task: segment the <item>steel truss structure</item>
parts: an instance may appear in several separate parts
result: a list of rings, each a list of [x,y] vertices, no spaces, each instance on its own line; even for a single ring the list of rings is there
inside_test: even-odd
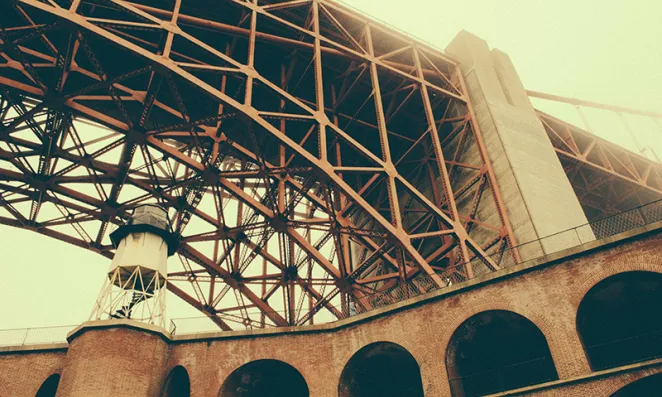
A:
[[[517,245],[456,63],[440,52],[333,2],[321,0],[266,1],[106,0],[13,0],[0,5],[0,113],[2,124],[0,135],[0,223],[32,230],[111,257],[113,249],[107,237],[109,225],[120,224],[134,206],[154,201],[168,208],[181,241],[178,252],[182,265],[170,270],[167,289],[213,319],[222,329],[298,325],[345,317],[350,302],[369,310],[373,294],[405,286],[423,292],[446,285],[448,278],[461,279],[500,268],[494,254]]]
[[[633,132],[623,115],[627,114],[649,118],[662,131],[662,113],[648,112],[585,101],[529,91],[529,96],[575,105],[585,125],[586,130],[538,110],[538,115],[549,137],[589,221],[593,221],[655,201],[662,198],[662,163],[649,159],[599,137],[592,133],[586,119],[579,106],[602,109],[618,115],[625,128],[635,139]]]

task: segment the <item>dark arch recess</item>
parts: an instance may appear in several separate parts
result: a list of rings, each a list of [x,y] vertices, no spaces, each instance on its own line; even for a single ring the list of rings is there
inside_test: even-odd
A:
[[[190,381],[188,373],[184,367],[180,366],[175,366],[170,372],[163,388],[162,397],[190,397]]]
[[[657,374],[648,376],[633,382],[625,386],[610,396],[612,397],[633,397],[654,396],[658,395],[662,389],[662,372]]]
[[[616,274],[599,282],[588,291],[580,303],[577,313],[577,329],[592,369],[597,371],[647,360],[662,356],[662,312],[659,307],[662,297],[662,274],[642,271],[634,271]]]
[[[453,397],[469,397],[490,394],[554,380],[558,377],[545,336],[531,321],[520,315],[509,311],[494,310],[478,313],[465,321],[454,331],[446,352],[446,365]]]
[[[60,374],[53,374],[44,381],[41,386],[37,392],[35,397],[55,397],[59,383],[60,379]]]
[[[281,361],[268,359],[252,361],[242,366],[230,374],[219,390],[218,397],[309,397],[309,390],[305,380],[301,374],[292,366]]]
[[[338,388],[338,397],[423,397],[423,389],[419,366],[413,356],[404,348],[394,343],[386,342],[378,342],[366,346],[353,355],[346,365],[342,372]]]

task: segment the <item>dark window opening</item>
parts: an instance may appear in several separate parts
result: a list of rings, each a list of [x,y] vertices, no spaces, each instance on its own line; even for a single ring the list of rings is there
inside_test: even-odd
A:
[[[309,397],[309,390],[305,380],[301,374],[293,367],[283,362],[275,360],[257,360],[244,365],[233,372],[224,382],[218,394],[218,397]]]
[[[185,368],[181,366],[177,366],[171,370],[163,389],[162,397],[190,397],[190,380],[187,372]]]
[[[594,371],[607,369],[656,358],[662,356],[662,312],[659,308],[659,304],[662,300],[662,274],[648,272],[636,271],[617,274],[603,280],[590,289],[580,303],[577,314],[577,329],[591,367]]]
[[[515,313],[507,311],[496,310],[483,312],[473,316],[460,325],[451,338],[446,354],[446,364],[453,397],[467,397],[480,396],[559,379],[544,335],[531,321]]]
[[[625,386],[610,396],[612,397],[633,397],[654,396],[658,395],[662,389],[662,372],[657,374],[648,376],[633,382]]]
[[[37,392],[36,397],[55,397],[59,383],[60,379],[60,375],[56,374],[53,374],[46,379]]]
[[[396,344],[387,342],[379,342],[366,346],[357,352],[348,362],[342,372],[338,389],[338,397],[423,397],[423,389],[419,366],[414,358],[407,350]]]

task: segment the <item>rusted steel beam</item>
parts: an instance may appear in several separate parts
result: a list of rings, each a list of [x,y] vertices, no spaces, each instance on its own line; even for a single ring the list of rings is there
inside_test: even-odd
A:
[[[445,287],[443,260],[459,269],[469,268],[461,263],[480,257],[492,271],[498,268],[486,253],[506,236],[510,221],[503,216],[494,225],[478,218],[486,197],[500,197],[477,129],[470,128],[473,117],[454,62],[439,53],[374,23],[361,22],[361,31],[346,26],[347,20],[363,21],[363,17],[323,1],[294,1],[306,26],[291,22],[292,13],[270,14],[279,7],[262,7],[253,2],[235,4],[241,15],[235,26],[183,14],[178,1],[173,11],[112,0],[114,11],[143,20],[135,23],[108,14],[104,5],[90,11],[87,2],[74,3],[68,10],[33,0],[18,0],[17,4],[27,16],[34,11],[62,25],[78,49],[71,63],[58,61],[48,49],[42,53],[32,48],[35,40],[47,40],[58,54],[60,45],[47,30],[12,47],[32,72],[21,73],[21,64],[6,53],[8,67],[0,69],[0,85],[26,93],[27,114],[0,138],[11,148],[0,153],[18,172],[0,167],[0,177],[24,187],[0,187],[0,194],[9,205],[32,201],[40,193],[44,203],[56,203],[63,213],[40,224],[16,211],[17,222],[34,223],[34,227],[73,225],[89,248],[100,249],[107,224],[120,222],[126,211],[143,202],[157,200],[181,218],[182,247],[184,271],[172,272],[173,282],[190,282],[196,296],[181,292],[178,296],[213,318],[222,329],[234,328],[236,318],[247,327],[312,323],[321,309],[343,319],[353,298],[372,308],[367,291],[407,288],[422,294],[428,290],[411,279],[422,274],[438,288]],[[58,111],[74,115],[72,127],[61,136],[74,141],[67,145],[60,139],[47,158],[66,163],[52,174],[31,172],[29,161],[42,154],[45,144],[20,137],[24,124],[47,125],[43,117],[56,103]],[[188,23],[223,33],[227,42],[217,46],[180,28]],[[74,129],[83,116],[116,132],[112,135]],[[261,31],[261,19],[282,27],[289,35]],[[265,65],[260,42],[275,43],[268,50],[280,53]],[[99,229],[92,243],[80,224],[88,221]],[[49,71],[69,78],[52,91]],[[242,37],[249,41],[244,59],[233,52]],[[471,146],[478,146],[481,157],[464,158],[462,153]],[[99,55],[102,49],[115,59],[126,59],[127,69]],[[262,311],[258,322],[246,312],[249,307]],[[161,33],[163,40],[155,42],[144,31]],[[67,84],[75,77],[85,81],[73,89]],[[248,283],[263,287],[259,295],[248,288]],[[211,284],[204,293],[197,280]],[[629,165],[611,160],[615,167]],[[227,303],[232,290],[235,302]]]
[[[619,113],[624,113],[636,115],[645,116],[656,118],[662,118],[662,113],[641,110],[625,107],[605,104],[573,98],[566,97],[529,90],[525,92],[531,97],[566,103],[578,106],[583,106],[613,111]]]

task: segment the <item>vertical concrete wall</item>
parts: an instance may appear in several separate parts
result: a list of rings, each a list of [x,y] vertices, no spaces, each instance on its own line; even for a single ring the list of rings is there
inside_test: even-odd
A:
[[[523,243],[551,235],[587,223],[587,219],[547,135],[530,102],[517,73],[508,56],[499,50],[490,50],[485,41],[463,30],[451,43],[446,51],[460,60],[462,70],[478,124],[486,144],[488,153],[518,242]],[[542,242],[542,248],[546,254],[592,240],[593,236],[588,228],[584,228],[582,237],[573,231]],[[531,244],[520,252],[525,260],[539,255],[541,246]]]

